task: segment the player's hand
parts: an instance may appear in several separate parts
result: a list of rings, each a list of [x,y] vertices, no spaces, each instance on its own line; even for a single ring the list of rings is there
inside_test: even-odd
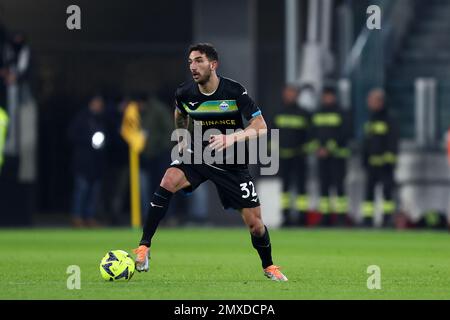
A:
[[[209,140],[209,145],[212,149],[217,151],[219,152],[233,145],[235,141],[235,137],[232,135],[226,135],[220,134],[222,135],[212,135]]]

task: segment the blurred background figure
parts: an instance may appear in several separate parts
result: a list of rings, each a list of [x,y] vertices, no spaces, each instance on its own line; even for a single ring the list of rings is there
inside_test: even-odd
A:
[[[128,98],[119,97],[108,106],[105,116],[106,116],[108,142],[106,148],[108,169],[105,175],[103,192],[104,204],[104,208],[107,215],[106,217],[113,226],[128,225],[130,220],[129,213],[126,207],[128,203],[129,197],[129,146],[120,134],[125,109],[129,102]]]
[[[8,123],[7,131],[1,133],[2,147],[3,167],[0,185],[0,193],[7,193],[8,204],[3,207],[5,211],[10,213],[5,218],[3,224],[20,225],[26,225],[31,223],[36,204],[36,197],[38,177],[37,159],[38,155],[38,107],[31,90],[31,50],[23,32],[9,31],[0,23],[0,107],[7,113]],[[1,198],[0,202],[5,203]],[[22,29],[19,27],[14,30]]]
[[[7,82],[10,84],[14,83],[17,87],[19,104],[23,104],[25,100],[30,99],[30,81],[31,59],[31,52],[26,40],[25,34],[21,32],[15,32],[11,37],[11,44],[9,62],[9,70],[7,78]]]
[[[446,135],[446,141],[447,155],[447,159],[449,167],[450,170],[450,127],[449,125]],[[447,226],[450,231],[450,198],[449,196],[447,207]]]
[[[2,172],[1,171],[4,159],[3,157],[4,148],[6,137],[8,127],[8,123],[9,121],[8,116],[5,110],[0,106],[0,173]]]
[[[72,162],[74,173],[74,182],[72,212],[72,223],[74,227],[81,227],[85,226],[92,227],[98,226],[95,217],[101,190],[101,183],[106,163],[105,143],[106,141],[106,125],[104,117],[104,98],[100,95],[95,95],[90,98],[87,108],[80,111],[70,125],[68,133],[69,139],[73,146],[73,155]]]
[[[450,166],[450,127],[449,127],[446,135],[447,151],[447,158],[449,166]]]
[[[395,186],[394,177],[394,171],[397,160],[398,148],[398,142],[397,125],[391,117],[385,103],[385,92],[381,89],[377,88],[369,92],[367,100],[367,104],[370,111],[370,118],[364,127],[363,156],[363,165],[366,171],[366,196],[362,208],[364,218],[363,221],[364,226],[373,226],[374,215],[376,210],[375,201],[376,187],[381,183],[383,190],[383,226],[390,226],[394,223],[392,217],[396,210],[396,205],[394,199],[394,190]]]
[[[36,169],[37,155],[38,108],[31,90],[31,71],[32,61],[31,50],[28,44],[25,34],[21,32],[14,32],[10,37],[10,44],[7,50],[7,62],[8,70],[6,78],[8,99],[7,100],[8,110],[11,120],[11,124],[7,148],[10,154],[19,159],[18,175],[19,181],[31,186],[36,182],[37,178],[37,167]]]
[[[348,145],[351,129],[347,113],[340,106],[337,100],[336,89],[332,86],[328,86],[323,89],[321,100],[321,107],[312,115],[312,128],[311,133],[313,149],[318,159],[318,170],[320,189],[319,210],[322,215],[322,225],[329,226],[335,223],[342,225],[346,223],[348,208],[348,201],[344,184],[346,176],[347,160],[351,154]],[[336,196],[332,203],[333,194],[333,190]],[[336,214],[336,219],[333,219],[332,213]]]
[[[137,100],[141,117],[141,126],[147,139],[143,150],[140,156],[140,185],[142,221],[145,221],[152,191],[156,189],[158,183],[160,178],[163,174],[166,166],[170,163],[170,152],[172,144],[171,139],[171,135],[173,128],[173,115],[165,104],[154,94],[148,96],[142,93],[137,96]]]
[[[7,81],[8,73],[7,64],[8,40],[8,36],[5,26],[0,22],[0,106],[6,109],[7,105]]]
[[[308,140],[308,133],[310,118],[309,113],[301,107],[298,103],[299,94],[302,94],[298,87],[294,85],[287,85],[282,92],[282,98],[283,104],[274,118],[274,124],[272,127],[280,130],[279,150],[280,158],[280,169],[279,174],[282,180],[282,186],[281,203],[283,219],[282,226],[287,227],[294,225],[306,225],[306,213],[308,209],[308,197],[306,187],[307,170],[306,147]],[[293,207],[292,196],[294,193],[293,187],[295,187],[297,196]],[[294,218],[290,217],[293,209],[295,211]]]

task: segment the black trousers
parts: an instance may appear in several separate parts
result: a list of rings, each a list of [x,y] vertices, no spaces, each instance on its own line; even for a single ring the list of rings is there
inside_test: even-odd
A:
[[[394,191],[395,193],[394,168],[392,165],[386,165],[382,166],[369,166],[367,170],[366,195],[364,204],[362,209],[364,218],[367,220],[372,220],[375,210],[375,191],[378,184],[382,184],[384,202],[383,205],[383,213],[386,215],[390,215],[395,212]]]
[[[394,170],[393,166],[389,165],[379,167],[375,167],[369,166],[367,173],[368,173],[367,178],[366,201],[367,200],[373,201],[375,198],[375,189],[377,184],[381,183],[383,187],[383,195],[385,200],[393,200],[394,192]]]
[[[320,196],[319,211],[323,214],[331,213],[330,200],[332,186],[336,189],[337,200],[336,206],[333,210],[337,213],[347,213],[348,209],[348,202],[345,193],[345,179],[347,172],[347,159],[344,158],[329,157],[325,158],[320,158],[318,163],[320,188]]]
[[[281,200],[283,213],[284,223],[286,225],[290,224],[290,213],[292,208],[299,214],[298,221],[300,225],[304,224],[306,220],[304,215],[309,207],[309,200],[307,194],[306,182],[307,176],[307,160],[305,156],[296,156],[298,157],[280,159],[280,168],[279,175],[282,181],[282,191]],[[294,207],[291,202],[291,191],[294,186],[297,191],[297,196]]]
[[[289,192],[293,186],[295,186],[298,194],[306,194],[306,180],[307,162],[305,157],[301,156],[302,157],[295,157],[287,159],[280,159],[280,169],[279,173],[282,180],[282,192]]]

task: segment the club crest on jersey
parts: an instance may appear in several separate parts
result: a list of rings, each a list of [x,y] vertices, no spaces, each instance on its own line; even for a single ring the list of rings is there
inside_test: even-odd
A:
[[[229,107],[229,104],[224,101],[220,104],[220,108],[222,111],[226,111]]]

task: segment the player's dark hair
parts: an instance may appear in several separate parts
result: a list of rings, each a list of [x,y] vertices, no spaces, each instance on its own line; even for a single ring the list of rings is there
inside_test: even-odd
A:
[[[199,51],[200,53],[205,54],[207,58],[211,61],[219,61],[219,57],[217,52],[213,45],[209,43],[199,43],[197,44],[191,45],[189,48],[189,54],[194,51]]]

